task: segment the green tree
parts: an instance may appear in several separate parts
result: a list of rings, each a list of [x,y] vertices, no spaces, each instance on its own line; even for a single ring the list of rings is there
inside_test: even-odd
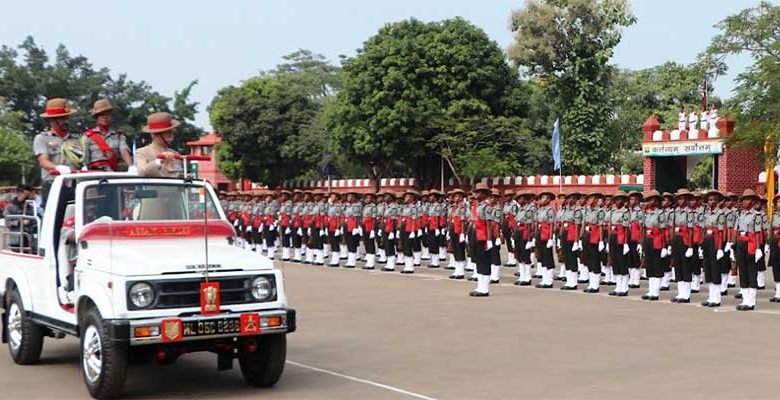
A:
[[[30,139],[39,132],[48,128],[45,120],[38,115],[44,110],[46,98],[58,97],[67,98],[78,111],[72,118],[71,130],[82,131],[95,124],[90,113],[91,105],[100,98],[108,98],[115,107],[116,129],[124,131],[131,139],[135,139],[141,144],[148,140],[147,136],[138,133],[146,121],[146,116],[152,112],[163,111],[171,112],[185,124],[178,130],[174,147],[184,151],[183,142],[198,137],[203,131],[191,125],[198,104],[189,101],[190,90],[197,82],[193,82],[170,98],[155,92],[147,82],[133,82],[124,73],[113,77],[108,68],[95,68],[85,56],[72,56],[62,44],[57,47],[53,59],[29,36],[17,49],[6,46],[0,47],[0,92],[5,99],[7,107],[21,114],[21,121],[24,125],[23,134]]]
[[[232,162],[242,177],[270,185],[276,185],[284,180],[296,178],[301,171],[304,160],[298,159],[290,149],[290,144],[313,119],[317,111],[317,104],[302,90],[293,86],[286,85],[280,80],[270,76],[250,78],[239,87],[230,87],[220,90],[209,109],[211,122],[215,128],[222,136],[223,142],[229,146],[223,149],[218,160]]]
[[[607,93],[615,70],[609,63],[614,49],[620,41],[623,28],[631,25],[637,20],[630,11],[628,0],[529,0],[525,7],[513,13],[511,21],[511,29],[515,37],[515,42],[509,51],[509,58],[519,66],[527,76],[541,80],[537,86],[551,104],[543,125],[550,127],[557,116],[562,116],[562,129],[564,133],[563,162],[565,169],[579,173],[603,172],[609,163],[617,138],[609,137],[607,127],[612,113]]]
[[[32,156],[32,147],[30,143],[26,141],[23,135],[18,132],[0,126],[0,183],[17,183],[22,181],[22,176],[30,177],[34,168]]]
[[[319,179],[321,168],[326,161],[323,156],[329,144],[329,135],[325,127],[323,113],[340,85],[339,69],[322,56],[307,50],[299,50],[284,57],[283,62],[276,67],[244,82],[241,86],[223,88],[209,106],[210,117],[213,125],[222,135],[226,146],[221,146],[218,156],[219,166],[232,178],[244,177],[272,185],[291,179]]]
[[[762,0],[757,6],[746,9],[719,22],[716,26],[721,32],[713,38],[707,52],[707,57],[722,62],[728,55],[748,53],[755,62],[736,78],[737,85],[734,96],[726,102],[726,109],[735,114],[737,126],[735,134],[728,138],[728,143],[758,149],[762,157],[765,143],[768,137],[776,143],[780,126],[780,7]]]
[[[469,144],[468,138],[463,138],[463,145],[456,152],[451,146],[458,140],[457,129],[476,119],[487,121],[497,117],[523,116],[526,112],[521,83],[516,72],[507,63],[500,47],[481,30],[463,19],[457,18],[433,23],[424,23],[414,19],[386,25],[375,35],[367,40],[357,54],[343,62],[343,86],[327,115],[329,128],[340,151],[363,167],[375,182],[381,177],[396,174],[416,176],[424,187],[438,181],[442,156],[457,177],[462,151],[477,152],[482,149]],[[496,132],[482,131],[482,139],[496,138]]]

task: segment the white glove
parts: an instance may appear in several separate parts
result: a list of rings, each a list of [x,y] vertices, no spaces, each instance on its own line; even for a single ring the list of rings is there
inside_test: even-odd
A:
[[[623,255],[627,255],[629,253],[630,249],[629,245],[628,244],[624,244],[623,247]]]
[[[324,236],[326,235],[324,230],[322,228],[319,232],[320,236]]]
[[[297,235],[299,236],[303,236],[303,233],[302,228],[298,228],[296,232]]]
[[[763,254],[762,250],[760,249],[756,249],[755,257],[755,261],[757,262],[762,258]]]
[[[292,232],[290,228],[288,227],[287,227],[284,232],[287,235],[291,234]]]
[[[583,244],[581,240],[579,240],[577,241],[578,247],[579,250],[584,250],[584,248]]]
[[[418,229],[417,232],[417,236],[422,237],[423,233],[421,229]]]
[[[440,236],[440,231],[441,230],[437,229],[435,231],[435,236],[438,236],[436,237]]]
[[[731,242],[727,242],[725,246],[724,247],[724,252],[729,252],[732,248],[733,244]]]
[[[251,233],[253,230],[253,225],[252,227],[251,225],[247,227],[246,230],[247,232]]]
[[[608,254],[610,251],[610,247],[609,243],[606,243],[605,246],[605,250]]]
[[[63,165],[57,165],[56,167],[55,165],[55,170],[59,172],[60,175],[68,175],[72,173],[72,171],[70,167]]]
[[[462,232],[459,236],[459,242],[461,243],[465,243],[466,241],[466,235],[463,233]]]
[[[660,258],[665,258],[669,256],[669,253],[667,249],[666,248],[662,248],[660,254]]]
[[[723,258],[724,256],[724,251],[720,249],[718,251],[717,249],[716,259],[719,260]]]
[[[394,240],[395,238],[395,234],[392,232],[390,232],[388,236],[388,240]]]
[[[401,234],[400,236],[400,232],[401,231],[397,230],[395,232],[395,238],[399,238],[400,240]]]
[[[735,257],[734,252],[730,252],[729,255],[730,253],[730,260],[733,262],[737,261],[735,259]]]
[[[236,219],[233,224],[234,227],[237,227],[239,225],[239,221],[240,220]]]
[[[637,247],[637,253],[641,255],[643,253],[643,249],[642,244],[638,244]]]
[[[765,244],[764,249],[764,253],[767,257],[770,253],[770,248],[768,244]]]
[[[552,248],[554,244],[554,243],[553,239],[549,239],[546,244],[547,249],[548,248]]]
[[[357,236],[360,235],[360,229],[358,228],[353,228],[352,230],[352,234],[353,236]]]
[[[559,249],[561,247],[561,243],[560,239],[556,239],[556,245]]]
[[[670,245],[666,247],[667,251],[667,254],[670,255],[672,254],[672,250]]]
[[[525,249],[528,250],[532,249],[533,247],[533,243],[534,242],[530,241],[526,243]]]
[[[414,231],[410,233],[409,236],[410,239],[414,239],[416,236],[415,232]]]
[[[531,241],[531,246],[532,248],[536,246],[536,240],[534,237]]]
[[[685,255],[686,258],[691,258],[693,255],[693,248],[690,248],[690,247],[686,250]]]
[[[137,168],[133,165],[131,166],[129,166],[127,172],[131,174],[136,175],[138,174]]]
[[[375,238],[375,234],[373,230],[369,232],[369,239],[373,239]]]
[[[603,252],[605,249],[605,243],[602,241],[600,241],[598,245],[598,250],[599,252]]]
[[[704,258],[704,252],[702,248],[700,248],[698,252],[698,257],[703,260]]]
[[[486,244],[486,250],[491,250],[493,246],[493,245],[492,241],[487,241]]]
[[[516,243],[514,238],[510,238],[510,241],[513,248],[516,246]]]
[[[496,238],[495,240],[495,244],[496,246],[500,246],[502,242],[500,238]]]
[[[339,237],[341,234],[341,229],[336,229],[334,232],[334,236],[337,237]]]
[[[572,251],[575,252],[579,250],[580,249],[578,240],[572,243]]]
[[[448,241],[450,241],[451,237],[449,232],[446,232],[445,236],[445,240]]]
[[[307,228],[307,235],[310,236],[312,235],[312,228]]]

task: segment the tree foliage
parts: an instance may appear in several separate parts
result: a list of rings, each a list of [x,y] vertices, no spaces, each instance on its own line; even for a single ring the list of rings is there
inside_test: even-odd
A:
[[[763,157],[764,144],[769,137],[776,142],[778,138],[777,132],[780,128],[780,7],[762,0],[757,6],[745,9],[738,13],[728,17],[716,25],[721,32],[713,38],[708,50],[710,57],[722,60],[726,55],[748,53],[755,62],[736,78],[737,84],[734,97],[727,102],[726,108],[735,114],[737,127],[729,142],[736,145],[759,148]]]
[[[274,186],[285,180],[318,178],[323,163],[328,162],[323,157],[328,145],[328,134],[324,126],[323,113],[333,94],[340,86],[339,69],[322,56],[307,50],[300,50],[284,57],[284,62],[276,67],[244,82],[238,87],[228,87],[221,90],[211,103],[209,111],[212,124],[223,137],[223,144],[218,153],[218,164],[228,176],[235,179],[242,177]]]
[[[108,98],[115,107],[116,128],[135,138],[142,144],[149,139],[145,136],[137,133],[145,123],[147,114],[158,111],[170,112],[185,124],[177,132],[174,147],[183,151],[183,142],[197,137],[203,132],[191,124],[197,109],[197,104],[189,101],[190,91],[197,81],[191,83],[172,98],[164,96],[153,90],[148,83],[131,81],[125,74],[112,75],[108,68],[97,68],[84,56],[72,56],[63,45],[57,46],[53,59],[29,36],[17,49],[6,46],[0,47],[0,93],[5,99],[6,107],[20,113],[20,122],[24,125],[22,132],[29,141],[37,133],[48,128],[45,120],[38,115],[44,111],[46,98],[61,97],[69,100],[78,112],[72,117],[71,130],[80,132],[95,124],[90,113],[91,105],[100,98]]]
[[[340,150],[368,170],[372,178],[394,174],[412,174],[426,186],[438,181],[442,155],[457,178],[459,169],[465,168],[463,152],[475,152],[475,157],[483,155],[474,135],[460,135],[459,130],[481,119],[484,129],[498,124],[492,119],[504,117],[519,117],[526,113],[522,86],[515,71],[509,67],[501,50],[482,30],[462,19],[457,18],[440,22],[426,23],[413,19],[386,25],[364,43],[355,56],[343,62],[343,86],[328,114],[328,125]],[[490,143],[500,134],[494,130],[479,130],[478,139]],[[516,130],[522,129],[519,123],[511,127]],[[451,149],[457,143],[458,151]],[[503,155],[512,157],[511,152]]]
[[[623,28],[631,25],[637,20],[630,11],[628,0],[529,0],[525,7],[513,13],[511,21],[511,29],[515,37],[515,42],[509,51],[509,58],[519,66],[527,76],[541,80],[537,86],[552,105],[543,125],[550,126],[557,116],[563,116],[563,163],[566,170],[578,173],[602,172],[609,162],[616,140],[608,135],[607,126],[611,117],[611,110],[607,92],[612,80],[614,69],[609,64],[614,49],[620,41]]]

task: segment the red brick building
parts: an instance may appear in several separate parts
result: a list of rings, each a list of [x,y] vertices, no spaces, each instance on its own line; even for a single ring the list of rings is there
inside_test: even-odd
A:
[[[198,166],[198,177],[207,180],[219,191],[230,191],[235,190],[237,184],[225,176],[218,167],[216,161],[216,148],[222,140],[218,133],[209,133],[194,141],[190,141],[185,144],[189,147],[189,155],[202,155],[211,157],[210,161],[194,161]]]

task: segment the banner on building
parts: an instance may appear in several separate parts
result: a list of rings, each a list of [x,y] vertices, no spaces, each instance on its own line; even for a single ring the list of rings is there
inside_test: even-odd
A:
[[[703,155],[712,154],[721,154],[723,151],[723,141],[688,141],[676,143],[672,142],[646,143],[642,144],[643,155],[652,157],[675,156]]]

